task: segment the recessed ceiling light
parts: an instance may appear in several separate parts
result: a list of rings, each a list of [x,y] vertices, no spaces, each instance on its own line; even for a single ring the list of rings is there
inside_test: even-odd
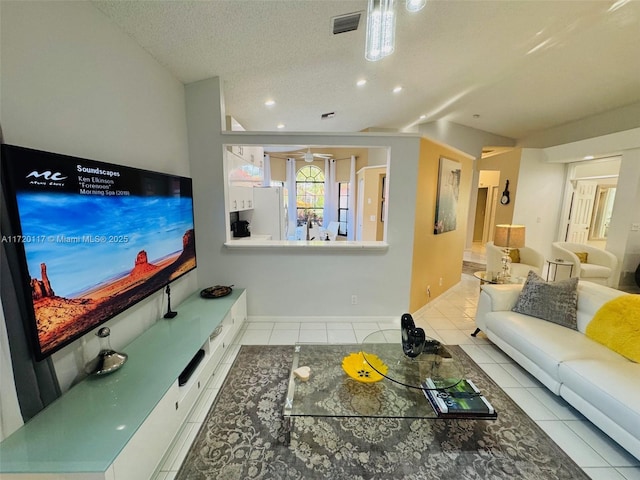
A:
[[[424,8],[426,4],[426,0],[407,0],[406,5],[406,10],[413,13],[417,12]]]
[[[275,105],[275,101],[270,99],[270,100],[265,101],[265,106],[271,106]]]
[[[283,123],[279,123],[277,126],[278,129],[282,129],[286,127],[285,126]]]
[[[588,155],[584,157],[583,156],[583,160],[591,160],[595,158],[593,155]]]
[[[403,87],[401,86],[397,86],[393,89],[393,93],[400,93],[398,92],[402,91]]]
[[[362,79],[357,81],[357,86],[364,86],[367,82],[367,80],[366,79]]]
[[[480,115],[478,114],[473,114],[473,118],[476,119],[480,118]]]
[[[421,120],[426,118],[426,115],[422,114],[424,115],[420,115],[419,119],[421,119]]]

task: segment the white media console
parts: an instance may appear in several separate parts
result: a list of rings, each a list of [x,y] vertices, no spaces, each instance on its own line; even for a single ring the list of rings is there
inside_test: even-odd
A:
[[[129,355],[127,363],[119,370],[109,375],[88,378],[75,386],[6,439],[0,443],[0,477],[4,480],[137,480],[150,478],[202,392],[210,377],[247,317],[245,290],[240,289],[223,298],[203,299],[196,293],[177,306],[178,316],[172,319],[161,319],[122,350]]]

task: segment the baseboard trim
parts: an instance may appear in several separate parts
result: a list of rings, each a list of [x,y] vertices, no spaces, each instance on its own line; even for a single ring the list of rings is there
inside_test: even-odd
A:
[[[247,321],[258,323],[270,322],[275,323],[295,322],[304,323],[316,323],[320,322],[327,323],[381,323],[390,324],[396,326],[400,326],[400,316],[396,317],[386,316],[249,316]]]

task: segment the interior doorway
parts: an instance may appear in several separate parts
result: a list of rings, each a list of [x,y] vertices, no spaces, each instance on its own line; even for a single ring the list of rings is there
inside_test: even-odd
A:
[[[563,241],[588,244],[605,250],[610,222],[613,213],[620,162],[620,156],[590,161],[577,162],[569,166],[568,174],[570,180],[569,203],[563,229]]]
[[[472,241],[477,243],[483,241],[484,235],[484,220],[486,213],[486,208],[488,193],[488,187],[478,188],[474,226],[473,235]]]
[[[496,211],[499,195],[500,171],[486,170],[479,171],[479,179],[477,193],[477,198],[475,216],[473,228],[473,243],[483,246],[488,242],[493,241],[493,237]]]

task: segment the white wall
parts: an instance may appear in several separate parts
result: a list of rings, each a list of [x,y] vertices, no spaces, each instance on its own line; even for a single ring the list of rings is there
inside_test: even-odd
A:
[[[542,150],[547,160],[552,163],[573,162],[577,161],[588,155],[598,158],[610,157],[620,155],[620,167],[615,202],[608,234],[606,248],[618,257],[621,277],[620,285],[634,285],[632,278],[640,260],[640,232],[632,230],[633,224],[640,223],[640,158],[640,127],[631,130],[627,130],[546,148]],[[565,191],[570,189],[566,186]]]
[[[186,85],[191,165],[196,196],[196,242],[198,246],[199,278],[202,287],[214,284],[232,284],[248,289],[248,308],[250,317],[273,317],[312,321],[312,317],[375,317],[398,318],[408,309],[413,241],[413,221],[415,213],[416,176],[419,151],[419,138],[413,135],[367,134],[289,134],[242,132],[220,133],[221,119],[225,117],[220,105],[220,81],[215,78]],[[249,249],[231,249],[224,246],[225,238],[223,148],[225,144],[266,145],[271,144],[360,146],[388,146],[391,150],[390,156],[387,240],[390,247],[385,251],[322,251],[305,248],[272,247]],[[358,305],[351,305],[351,295],[358,295]]]
[[[565,165],[548,163],[542,149],[522,149],[517,188],[517,197],[514,208],[513,223],[526,226],[526,244],[543,254],[547,258],[551,258],[551,243],[556,240],[564,192]]]
[[[21,2],[1,1],[1,48],[0,55],[2,75],[0,117],[6,143],[186,176],[190,175],[183,85],[124,34],[110,23],[106,17],[88,2]],[[164,296],[159,292],[106,324],[112,327],[112,346],[118,350],[158,319],[166,308]],[[83,351],[78,341],[55,354],[53,358],[62,387],[67,388],[85,362],[99,351],[94,334],[88,334],[88,346]],[[197,287],[197,274],[193,272],[176,283],[172,291],[172,301],[176,304]]]
[[[618,181],[616,189],[616,197],[612,214],[612,218],[607,240],[607,249],[618,256],[620,263],[620,286],[634,286],[634,291],[640,292],[640,290],[635,283],[634,274],[640,263],[640,230],[634,230],[634,225],[640,225],[640,148],[623,151],[622,156]]]

